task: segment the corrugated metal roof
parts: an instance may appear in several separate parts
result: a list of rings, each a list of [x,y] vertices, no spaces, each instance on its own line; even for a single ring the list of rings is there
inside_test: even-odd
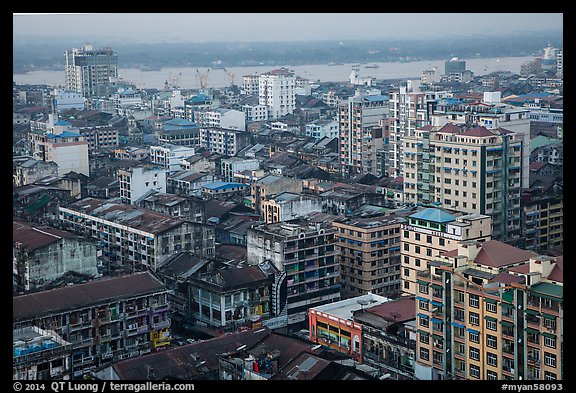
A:
[[[414,218],[429,221],[437,222],[441,223],[455,221],[456,217],[442,210],[434,208],[427,208],[409,216],[410,218]]]
[[[73,310],[135,295],[158,292],[164,290],[164,285],[148,272],[143,272],[125,276],[99,279],[83,284],[74,285],[13,297],[13,322],[31,320],[35,319],[47,314]]]

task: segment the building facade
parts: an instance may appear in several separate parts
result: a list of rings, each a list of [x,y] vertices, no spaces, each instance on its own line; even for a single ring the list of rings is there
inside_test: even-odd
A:
[[[41,329],[36,326],[29,326],[13,330],[13,380],[67,380],[71,379],[72,355],[73,348],[71,343],[63,340],[58,334],[52,330]]]
[[[309,312],[308,324],[309,330],[309,340],[313,342],[326,346],[339,352],[345,353],[354,359],[359,363],[363,362],[363,353],[362,338],[363,334],[362,325],[354,321],[354,313],[366,307],[373,307],[389,301],[391,299],[370,293],[351,298],[337,301],[327,304],[314,307],[310,307]]]
[[[84,97],[89,97],[95,94],[97,85],[110,82],[114,78],[118,78],[118,62],[117,53],[110,48],[94,49],[92,45],[87,44],[81,49],[72,48],[74,49],[65,51],[65,85],[66,89],[74,91],[80,94]]]
[[[255,159],[242,159],[238,157],[231,157],[229,158],[223,158],[220,162],[220,173],[223,180],[229,182],[233,182],[237,180],[234,176],[235,173],[239,173],[245,171],[251,171],[258,170],[260,165],[259,160]]]
[[[550,380],[563,379],[563,264],[562,257],[555,258],[537,255],[493,240],[485,243],[469,242],[462,244],[452,253],[445,254],[419,275],[419,281],[417,298],[418,342],[417,375],[422,379],[503,380]]]
[[[79,378],[90,373],[90,368],[103,366],[119,360],[142,355],[169,345],[170,341],[168,309],[168,295],[164,285],[149,273],[144,272],[131,275],[103,279],[20,296],[13,297],[13,329],[21,329],[35,326],[53,331],[73,347],[71,361],[72,379]]]
[[[13,221],[13,256],[14,272],[17,284],[13,291],[21,291],[38,290],[54,281],[70,271],[90,276],[98,275],[98,265],[96,243],[92,240],[82,238],[72,233],[51,228],[42,228],[22,222]]]
[[[233,156],[249,144],[250,136],[248,132],[231,129],[217,128],[200,128],[200,146],[219,154],[227,156]]]
[[[347,102],[338,105],[339,139],[340,172],[344,177],[358,173],[369,173],[376,174],[376,151],[383,146],[383,130],[380,124],[386,117],[388,112],[388,96],[378,95],[364,95],[360,94],[349,98]]]
[[[400,225],[407,221],[402,217],[390,215],[367,218],[352,218],[336,221],[332,224],[335,230],[337,255],[340,264],[341,286],[341,295],[343,299],[371,293],[383,296],[395,297],[400,289]]]
[[[166,180],[167,170],[151,167],[138,166],[129,168],[119,168],[117,174],[118,179],[120,183],[120,196],[123,203],[136,204],[139,199],[145,196],[152,191],[166,193]]]
[[[407,222],[401,225],[402,238],[401,265],[402,270],[401,275],[402,285],[401,289],[404,294],[415,295],[417,290],[417,281],[418,273],[426,269],[429,262],[433,260],[441,253],[455,249],[461,242],[471,240],[486,241],[491,239],[491,217],[487,215],[473,214],[456,216],[435,208],[426,208],[407,217]]]
[[[259,76],[259,84],[258,88],[259,104],[264,105],[268,108],[268,113],[269,119],[276,119],[288,114],[293,113],[296,107],[295,100],[295,80],[294,73],[285,68],[281,68],[264,73]]]
[[[315,222],[302,219],[286,223],[266,224],[247,229],[247,263],[252,264],[258,264],[267,261],[285,275],[287,296],[287,307],[283,313],[287,318],[288,330],[296,330],[306,327],[307,310],[311,307],[335,301],[340,300],[340,285],[339,268],[334,243],[334,231],[329,222]]]
[[[269,198],[262,202],[262,219],[265,223],[269,224],[289,221],[314,212],[322,212],[322,202],[321,197],[288,192],[283,192]]]
[[[149,158],[151,163],[159,166],[167,170],[167,174],[181,170],[181,161],[195,154],[195,149],[190,147],[182,146],[177,146],[166,145],[162,146],[149,146]]]
[[[122,204],[91,198],[85,198],[66,207],[59,207],[59,221],[66,227],[73,229],[78,233],[98,239],[98,252],[105,266],[113,266],[126,271],[138,271],[148,269],[155,271],[171,255],[180,251],[190,251],[197,255],[214,256],[214,228],[204,224],[180,220],[160,213],[130,205]]]
[[[429,204],[433,203],[440,207],[459,210],[468,213],[488,214],[492,216],[492,236],[497,239],[508,240],[518,239],[520,235],[520,201],[522,182],[522,135],[500,128],[490,130],[484,127],[475,127],[467,130],[451,124],[447,124],[440,128],[430,126],[417,130],[415,136],[404,138],[405,159],[404,196],[406,202]]]

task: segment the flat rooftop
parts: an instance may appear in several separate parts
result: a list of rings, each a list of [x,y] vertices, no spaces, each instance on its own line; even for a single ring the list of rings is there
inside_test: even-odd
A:
[[[312,308],[318,311],[322,312],[347,320],[351,320],[355,311],[380,305],[391,300],[392,299],[370,293],[360,296]]]

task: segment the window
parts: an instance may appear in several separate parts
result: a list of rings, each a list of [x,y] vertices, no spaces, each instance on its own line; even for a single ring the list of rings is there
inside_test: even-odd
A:
[[[495,313],[497,312],[497,307],[496,303],[488,303],[487,301],[486,305],[486,309],[488,312]]]
[[[404,251],[409,251],[409,245],[410,244],[406,243],[404,245]]]
[[[415,246],[415,252],[416,254],[420,254],[420,248],[419,246]]]
[[[419,339],[420,342],[425,344],[429,344],[429,334],[420,333],[419,336],[420,336]]]
[[[556,356],[557,355],[546,352],[545,351],[544,361],[545,365],[556,368]]]
[[[423,360],[429,360],[429,350],[424,348],[420,348],[420,358]]]
[[[487,380],[497,380],[498,378],[498,376],[496,372],[492,371],[487,371]]]
[[[441,238],[439,240],[439,245],[441,246],[445,246],[445,239]]]
[[[490,353],[488,351],[487,356],[487,364],[491,366],[497,367],[497,364],[498,358],[496,354]]]
[[[426,254],[427,256],[431,257],[432,255],[432,249],[428,248],[427,247]]]
[[[429,326],[429,323],[428,318],[423,317],[419,317],[419,322],[420,326],[427,327]]]
[[[470,347],[469,350],[469,357],[470,359],[479,361],[480,359],[480,353],[479,349],[474,347]]]
[[[426,301],[420,300],[419,303],[419,308],[422,310],[428,310],[428,305],[430,304]]]
[[[416,241],[420,241],[420,234],[416,233],[415,235],[415,239]]]
[[[409,281],[404,281],[404,289],[409,289]]]
[[[544,340],[544,344],[546,347],[555,348],[556,348],[556,340],[555,338],[547,337],[545,335]]]
[[[428,286],[424,284],[420,284],[419,287],[419,292],[424,294],[428,294]]]
[[[494,348],[498,347],[497,346],[497,337],[492,335],[486,335],[486,343],[487,347]]]
[[[556,380],[556,374],[548,371],[545,371],[544,374],[544,379],[547,380]]]
[[[557,320],[553,319],[544,318],[544,326],[550,329],[555,330],[556,330],[556,321]]]
[[[497,329],[497,325],[495,320],[486,320],[486,328],[489,330],[496,331]]]
[[[427,243],[432,244],[432,236],[429,235],[428,234],[426,239]]]
[[[409,277],[409,275],[410,269],[406,268],[404,268],[404,275],[405,277]]]
[[[478,366],[474,365],[470,365],[470,376],[474,378],[480,378],[480,369]]]
[[[420,259],[415,259],[415,265],[416,267],[420,267],[421,263]]]
[[[404,258],[404,262],[405,264],[409,264],[409,256],[405,256]]]
[[[409,238],[409,232],[407,231],[402,232],[405,234],[403,234],[404,238]]]
[[[479,308],[479,296],[477,295],[470,294],[469,297],[469,304],[470,306],[475,308]]]
[[[478,326],[479,324],[479,314],[471,312],[469,314],[469,323],[472,325]]]
[[[474,343],[479,343],[479,333],[475,332],[469,331],[469,340]]]

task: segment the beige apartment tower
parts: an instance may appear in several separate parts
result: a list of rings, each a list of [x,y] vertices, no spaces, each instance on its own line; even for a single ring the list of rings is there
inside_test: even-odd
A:
[[[401,225],[401,290],[403,295],[416,295],[418,272],[428,269],[428,263],[444,252],[456,249],[461,242],[471,240],[477,240],[481,242],[491,239],[491,220],[490,216],[475,213],[457,216],[436,208],[426,208],[407,217],[407,222]]]

